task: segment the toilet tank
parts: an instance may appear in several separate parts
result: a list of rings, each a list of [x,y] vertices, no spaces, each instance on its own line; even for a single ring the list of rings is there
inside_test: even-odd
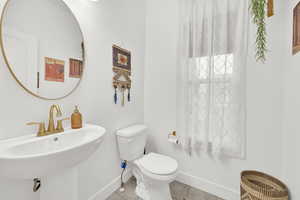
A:
[[[116,132],[117,136],[117,140],[119,149],[120,156],[122,160],[132,161],[135,160],[140,157],[144,154],[144,149],[146,145],[147,135],[146,131],[147,127],[144,125],[134,125],[123,129],[121,129]]]

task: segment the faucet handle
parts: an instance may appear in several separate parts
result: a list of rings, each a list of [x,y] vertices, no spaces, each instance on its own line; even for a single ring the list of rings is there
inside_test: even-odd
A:
[[[57,124],[56,131],[59,132],[63,132],[64,130],[63,125],[63,121],[70,120],[70,118],[68,117],[66,118],[62,118],[64,119],[57,120]]]
[[[46,134],[45,123],[43,122],[30,122],[26,124],[29,125],[39,125],[39,130],[37,134],[38,137],[45,136]]]

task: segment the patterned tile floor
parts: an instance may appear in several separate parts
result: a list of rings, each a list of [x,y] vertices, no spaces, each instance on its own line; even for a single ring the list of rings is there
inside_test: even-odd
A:
[[[221,199],[205,192],[189,186],[176,181],[175,181],[170,184],[171,195],[173,199],[174,200],[223,200]],[[135,194],[136,179],[132,178],[125,184],[125,192],[122,193],[118,191],[114,192],[107,200],[139,200],[139,199]]]

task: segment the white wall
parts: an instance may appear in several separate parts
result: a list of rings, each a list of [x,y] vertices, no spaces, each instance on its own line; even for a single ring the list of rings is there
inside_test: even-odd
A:
[[[290,0],[286,5],[286,21],[284,24],[283,29],[285,33],[284,48],[284,54],[283,54],[285,61],[283,66],[284,68],[284,96],[283,119],[283,136],[284,148],[283,155],[284,159],[283,161],[284,165],[283,170],[285,180],[287,183],[291,192],[293,200],[296,200],[300,198],[300,181],[299,177],[300,161],[299,157],[300,145],[299,147],[300,135],[299,117],[300,109],[300,95],[299,91],[300,79],[299,80],[300,68],[299,64],[300,62],[300,54],[292,55],[293,23],[293,10],[296,5],[300,1],[296,0]]]
[[[79,170],[79,200],[86,200],[95,193],[106,185],[120,174],[118,153],[114,133],[115,129],[139,122],[143,122],[144,82],[144,53],[145,21],[144,15],[145,11],[145,5],[144,1],[136,0],[130,0],[124,1],[118,0],[100,1],[98,4],[88,0],[66,0],[78,19],[83,31],[86,42],[87,57],[86,70],[81,84],[74,94],[60,101],[46,101],[38,99],[26,93],[15,81],[10,74],[1,57],[0,62],[0,81],[1,101],[0,108],[1,112],[0,117],[0,139],[10,138],[22,135],[35,133],[37,131],[36,127],[27,127],[25,123],[31,121],[46,121],[48,116],[48,110],[51,104],[57,103],[61,105],[65,114],[70,115],[75,104],[79,104],[85,121],[103,126],[107,129],[107,134],[105,140],[102,144],[97,152],[86,162],[80,165]],[[127,104],[123,109],[120,105],[114,105],[113,100],[113,89],[111,85],[112,77],[112,44],[117,44],[132,51],[132,65],[133,73],[132,102]],[[17,181],[0,178],[0,199],[15,200],[37,200],[39,195],[32,192],[32,181]],[[4,2],[0,1],[1,9]]]
[[[104,126],[108,130],[106,138],[98,151],[86,162],[79,166],[79,200],[86,200],[120,174],[116,141],[113,133],[115,129],[145,120],[151,131],[151,149],[174,157],[179,161],[182,178],[186,175],[191,178],[190,182],[196,182],[210,192],[220,195],[220,192],[225,192],[222,197],[231,200],[238,199],[237,194],[239,187],[239,172],[245,169],[252,169],[261,170],[284,179],[292,191],[293,200],[300,196],[299,190],[300,186],[297,170],[300,166],[296,154],[299,150],[297,143],[299,139],[298,115],[300,108],[300,97],[297,93],[297,87],[299,83],[299,68],[297,64],[300,55],[291,56],[292,20],[292,8],[298,1],[294,0],[287,4],[282,1],[276,1],[276,15],[268,20],[268,31],[269,45],[268,62],[264,65],[256,63],[253,58],[254,31],[252,26],[250,40],[247,83],[247,158],[243,160],[218,160],[206,155],[194,155],[190,157],[179,148],[167,143],[166,139],[169,132],[176,129],[176,52],[177,30],[177,0],[148,0],[145,10],[145,2],[138,0],[113,0],[94,3],[87,0],[65,0],[74,12],[80,23],[86,40],[87,58],[87,65],[82,84],[75,93],[61,101],[43,101],[29,95],[18,86],[9,73],[2,59],[0,70],[1,111],[0,120],[0,139],[10,138],[35,132],[37,128],[24,126],[27,121],[34,121],[47,120],[49,106],[53,103],[61,104],[65,113],[69,115],[73,110],[73,104],[79,104],[85,121]],[[111,87],[111,44],[118,44],[132,51],[133,55],[133,101],[125,107],[115,106],[112,101],[113,91]],[[0,178],[0,198],[12,200],[38,200],[38,194],[32,193],[32,181],[17,181]],[[146,46],[146,67],[144,76],[144,51]],[[145,28],[145,11],[146,13],[146,32]],[[281,80],[284,73],[284,82]]]
[[[282,176],[282,137],[281,133],[282,125],[282,50],[282,39],[283,10],[284,2],[276,1],[276,15],[268,20],[268,33],[269,43],[268,61],[263,65],[255,62],[254,58],[254,30],[251,25],[251,35],[249,43],[249,55],[247,73],[247,156],[245,160],[225,159],[219,160],[205,154],[189,156],[180,149],[175,147],[167,142],[167,134],[176,129],[176,51],[177,33],[178,1],[170,0],[147,0],[146,29],[146,58],[145,81],[145,123],[149,126],[152,133],[151,138],[152,150],[172,156],[179,161],[181,172],[185,172],[179,178],[192,184],[200,186],[206,190],[229,200],[238,199],[239,184],[241,171],[247,169],[253,169],[263,171],[278,177]]]

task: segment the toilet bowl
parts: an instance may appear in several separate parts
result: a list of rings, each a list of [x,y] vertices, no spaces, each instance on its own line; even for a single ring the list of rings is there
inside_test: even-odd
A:
[[[136,192],[137,196],[144,200],[172,200],[169,187],[169,183],[174,180],[177,174],[178,168],[177,161],[167,156],[162,155],[154,153],[150,153],[135,161],[134,160],[133,171],[133,175],[137,178],[137,183]]]
[[[169,183],[174,180],[177,174],[178,168],[178,164],[176,160],[170,157],[163,155],[155,153],[151,153],[144,155],[147,137],[147,127],[144,125],[136,125],[121,129],[116,132],[120,156],[121,159],[130,163],[132,167],[132,171],[137,180],[136,194],[143,200],[172,200],[169,187]]]

